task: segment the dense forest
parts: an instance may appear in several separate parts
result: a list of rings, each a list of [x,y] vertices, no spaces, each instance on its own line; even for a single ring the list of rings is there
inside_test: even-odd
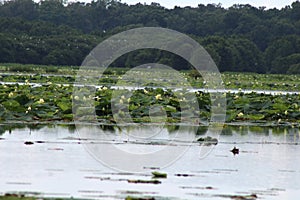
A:
[[[45,0],[37,3],[32,0],[16,0],[6,1],[0,0],[0,63],[22,63],[54,65],[80,65],[87,54],[102,40],[114,34],[131,28],[148,26],[169,28],[187,34],[204,46],[213,58],[221,71],[242,71],[264,73],[300,73],[300,2],[297,1],[281,9],[267,9],[263,7],[256,8],[250,5],[234,5],[228,8],[224,8],[219,4],[198,5],[198,7],[175,7],[171,9],[163,8],[159,3],[129,5],[113,0],[95,0],[90,3],[69,3],[64,0]],[[126,55],[117,60],[114,65],[119,67],[123,66],[130,67],[147,62],[160,62],[183,70],[188,64],[170,53],[147,50],[141,50]]]

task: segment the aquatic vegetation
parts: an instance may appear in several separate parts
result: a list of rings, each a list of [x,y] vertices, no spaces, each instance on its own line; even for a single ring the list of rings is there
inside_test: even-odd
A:
[[[167,174],[166,173],[162,173],[157,171],[153,171],[155,172],[152,172],[153,178],[167,178]]]
[[[197,116],[200,120],[199,125],[209,123],[211,115],[211,95],[204,90],[207,89],[207,84],[200,76],[196,79],[192,77],[187,73],[183,71],[182,74],[194,88],[202,88],[202,91],[174,90],[174,88],[153,88],[154,85],[153,80],[149,79],[148,87],[142,88],[138,88],[130,93],[128,89],[123,89],[119,99],[112,99],[112,94],[117,92],[117,88],[112,87],[117,83],[132,84],[131,79],[123,80],[122,76],[128,69],[108,69],[101,78],[95,79],[99,81],[93,84],[100,85],[94,94],[91,95],[85,88],[80,89],[80,95],[72,96],[75,77],[76,68],[70,68],[69,74],[67,71],[68,68],[64,67],[65,73],[59,71],[57,74],[45,74],[44,68],[38,66],[32,74],[1,74],[0,79],[3,83],[0,86],[0,121],[70,121],[74,120],[72,109],[75,111],[77,117],[85,116],[89,112],[96,112],[96,121],[111,123],[116,123],[115,116],[119,117],[130,116],[133,122],[138,123],[159,123],[163,122],[172,123],[184,122],[182,120]],[[272,94],[260,92],[256,93],[255,91],[246,93],[242,90],[276,90],[299,91],[300,75],[271,75],[248,73],[223,73],[222,77],[224,81],[224,85],[226,89],[239,89],[234,92],[226,91],[222,94],[227,98],[226,113],[226,122],[272,122],[278,125],[284,125],[287,123],[300,123],[300,95],[296,93],[284,94],[279,92]],[[192,95],[198,100],[199,110],[190,112],[183,112],[181,106],[184,104],[189,105],[194,103],[189,97]],[[95,109],[86,110],[76,107],[76,105],[91,100],[94,105]],[[146,71],[135,71],[133,75],[143,80],[148,80],[148,77],[152,75]],[[173,81],[168,86],[176,87],[183,86]],[[116,113],[112,108],[112,102],[120,113]],[[71,102],[75,103],[73,108]]]
[[[63,85],[51,84],[38,87],[34,87],[30,85],[0,85],[0,121],[10,121],[14,120],[21,121],[73,121],[72,104],[72,100],[75,104],[74,110],[78,116],[86,114],[86,111],[81,110],[75,105],[90,100],[94,103],[96,116],[99,121],[113,122],[112,99],[112,93],[117,91],[105,86],[96,90],[95,94],[86,96],[85,88],[82,88],[79,96],[72,96],[73,89],[73,85]],[[119,110],[121,115],[127,109],[133,121],[137,123],[142,122],[160,122],[177,123],[186,117],[197,116],[204,122],[210,120],[211,105],[210,94],[202,92],[195,92],[199,107],[199,111],[192,111],[195,113],[182,113],[181,106],[182,96],[187,96],[193,92],[185,91],[180,91],[176,93],[169,90],[165,90],[158,88],[146,88],[133,91],[132,96],[122,95],[115,104]],[[264,122],[271,121],[277,124],[282,124],[286,122],[293,123],[300,123],[300,95],[296,94],[280,95],[249,93],[248,94],[242,93],[232,94],[234,93],[226,93],[227,105],[226,122],[246,121],[251,122]],[[185,102],[192,103],[190,99],[184,99]],[[130,93],[123,89],[123,93]],[[160,107],[152,107],[156,105],[160,105]]]

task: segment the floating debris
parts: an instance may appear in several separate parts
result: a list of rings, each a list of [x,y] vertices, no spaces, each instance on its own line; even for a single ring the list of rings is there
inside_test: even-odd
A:
[[[135,183],[138,184],[136,183],[149,184],[161,184],[161,181],[157,180],[128,180],[128,183]]]
[[[191,177],[196,175],[193,174],[174,174],[174,176],[183,177]]]
[[[258,198],[256,194],[252,194],[250,195],[216,195],[217,197],[226,198],[230,198],[236,200],[256,200]]]
[[[212,145],[216,145],[218,144],[218,140],[215,138],[208,136],[206,137],[202,137],[198,139],[197,138],[197,142],[201,142],[199,143],[206,146]]]
[[[34,141],[37,143],[47,143],[44,141]]]
[[[35,143],[31,141],[25,141],[24,144],[27,145],[33,145]]]
[[[155,198],[153,197],[133,197],[129,196],[124,199],[126,200],[155,200]]]

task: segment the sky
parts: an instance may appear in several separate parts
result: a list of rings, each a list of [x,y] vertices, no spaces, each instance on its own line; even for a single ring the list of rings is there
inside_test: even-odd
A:
[[[174,8],[175,4],[177,6],[184,7],[186,6],[197,7],[198,4],[205,4],[203,5],[215,3],[216,4],[221,3],[223,7],[227,8],[235,4],[249,4],[256,7],[264,6],[268,9],[276,7],[276,8],[280,9],[286,6],[287,5],[291,5],[293,1],[294,2],[297,0],[121,0],[122,3],[126,3],[130,5],[136,4],[140,2],[141,3],[151,4],[151,2],[155,2],[167,8]],[[79,0],[81,2],[91,2],[91,0]],[[68,2],[76,1],[78,0],[68,0],[70,1]]]
[[[197,7],[198,4],[204,4],[204,5],[212,3],[217,3],[215,4],[221,3],[223,7],[227,8],[235,4],[249,4],[256,7],[264,6],[268,8],[273,8],[275,7],[280,9],[281,8],[286,6],[287,5],[291,5],[292,1],[293,2],[297,0],[156,0],[158,1],[152,0],[121,0],[121,2],[129,4],[135,4],[140,2],[142,3],[147,2],[145,3],[149,4],[154,1],[155,2],[160,3],[160,5],[168,8],[172,8],[176,5],[181,7],[188,6]]]

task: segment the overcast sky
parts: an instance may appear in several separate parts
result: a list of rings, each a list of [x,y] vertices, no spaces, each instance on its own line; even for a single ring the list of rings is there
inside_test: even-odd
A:
[[[297,1],[295,0],[121,0],[121,2],[129,4],[143,3],[150,4],[151,2],[155,2],[160,4],[162,6],[169,8],[174,8],[175,5],[182,7],[188,6],[197,7],[198,4],[204,4],[204,5],[212,3],[217,3],[215,4],[221,3],[223,7],[227,8],[233,5],[234,4],[249,4],[256,7],[264,6],[268,8],[273,8],[275,7],[279,9],[284,7],[287,5],[291,5],[291,3]],[[91,0],[79,0],[81,2],[91,2]],[[68,0],[70,1],[68,2],[76,1],[78,0]]]

